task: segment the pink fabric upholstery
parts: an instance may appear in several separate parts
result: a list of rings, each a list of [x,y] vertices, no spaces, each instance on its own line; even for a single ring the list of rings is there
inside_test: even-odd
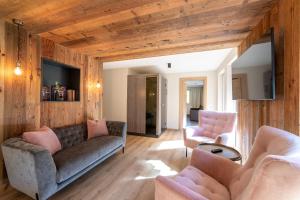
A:
[[[26,142],[44,147],[46,149],[52,154],[56,153],[57,151],[61,150],[62,147],[57,136],[56,135],[51,129],[45,126],[43,126],[43,127],[36,131],[24,132],[22,136],[22,137]]]
[[[251,200],[280,200],[284,199],[293,200],[300,199],[300,192],[299,188],[300,182],[300,138],[285,131],[267,126],[264,126],[259,129],[252,149],[249,158],[244,166],[242,166],[217,155],[202,151],[198,149],[194,149],[191,160],[191,165],[186,167],[185,169],[173,178],[167,177],[159,177],[156,179],[155,200],[184,200],[189,199],[193,200],[198,199],[213,199]],[[177,198],[172,198],[175,193]]]
[[[236,120],[236,113],[224,113],[212,111],[208,111],[200,110],[199,113],[199,127],[188,127],[183,130],[184,136],[184,142],[185,146],[191,148],[195,148],[198,144],[203,143],[218,143],[233,146],[234,144],[234,135],[233,133]]]
[[[293,200],[300,199],[300,192],[299,188],[300,182],[300,139],[299,137],[282,130],[265,126],[260,128],[258,132],[252,149],[249,158],[246,163],[241,169],[237,171],[229,186],[232,195],[232,199],[240,200],[241,199],[274,200],[285,199]]]
[[[90,139],[95,137],[104,135],[108,135],[108,130],[106,124],[106,120],[102,119],[104,120],[87,120],[88,135],[88,139]]]

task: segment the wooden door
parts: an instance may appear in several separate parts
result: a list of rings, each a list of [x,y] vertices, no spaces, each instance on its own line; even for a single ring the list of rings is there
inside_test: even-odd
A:
[[[161,127],[162,129],[166,129],[167,127],[167,80],[164,78],[162,78],[161,89]]]
[[[136,129],[136,133],[138,133],[145,134],[146,132],[146,77],[144,76],[137,76],[136,79],[136,85],[135,89],[136,93],[135,110],[135,117],[136,124],[135,122]]]
[[[135,77],[129,76],[128,75],[127,92],[127,131],[130,132],[134,132],[136,131],[135,120],[135,114],[136,106],[135,108],[136,100],[135,96],[136,94],[135,89],[136,81]]]
[[[146,126],[146,80],[145,76],[128,76],[128,80],[127,101],[127,126],[128,132],[136,133],[145,134]]]

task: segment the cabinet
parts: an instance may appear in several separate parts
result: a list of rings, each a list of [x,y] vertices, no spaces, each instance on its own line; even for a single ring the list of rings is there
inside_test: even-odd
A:
[[[140,74],[136,75],[129,75],[128,78],[127,103],[127,115],[128,133],[149,136],[158,136],[161,134],[162,130],[166,128],[166,88],[167,83],[165,79],[160,75],[149,75]]]

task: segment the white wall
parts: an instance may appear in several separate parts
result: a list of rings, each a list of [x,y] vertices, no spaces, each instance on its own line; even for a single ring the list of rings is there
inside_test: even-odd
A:
[[[104,89],[103,102],[103,114],[104,118],[108,120],[112,120],[127,121],[127,76],[130,74],[135,73],[130,70],[126,69],[113,69],[109,70],[103,70],[103,85]],[[207,109],[212,110],[217,110],[217,78],[216,71],[212,71],[208,72],[184,73],[163,75],[167,80],[167,128],[174,129],[179,129],[179,82],[180,78],[189,77],[207,77]]]
[[[235,49],[233,49],[220,65],[218,69],[217,68],[218,84],[218,111],[224,111],[231,112],[235,111],[235,107],[234,102],[232,99],[232,67],[231,65],[233,61],[237,58],[237,50]],[[225,87],[225,106],[225,110],[224,110],[222,105],[223,103],[222,99],[224,99],[221,95],[224,88],[222,87]],[[225,85],[222,83],[221,76],[223,74],[224,74],[226,81]]]
[[[103,70],[103,87],[104,91],[103,100],[103,115],[106,120],[124,121],[125,123],[127,120],[127,78],[129,71],[128,69],[113,69],[111,70]]]
[[[167,74],[164,76],[167,80],[168,85],[167,98],[167,128],[172,129],[179,129],[179,84],[180,78],[191,77],[207,77],[207,109],[210,110],[216,110],[217,108],[217,76],[216,71],[211,71],[207,72],[203,72],[185,73],[171,74]]]

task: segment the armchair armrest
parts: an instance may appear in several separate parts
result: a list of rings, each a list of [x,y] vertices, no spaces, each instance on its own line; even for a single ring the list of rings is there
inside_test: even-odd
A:
[[[232,178],[234,174],[234,173],[242,166],[230,160],[214,154],[200,150],[201,149],[194,149],[192,154],[191,161],[191,165],[197,168],[205,173],[210,176],[214,178],[222,184],[229,187],[229,183]]]
[[[109,135],[118,136],[123,138],[123,146],[124,148],[126,143],[127,129],[127,124],[125,122],[113,121],[107,121],[106,124],[108,129]]]
[[[227,144],[227,143],[230,139],[230,137],[232,133],[223,133],[219,135],[218,135],[215,140],[215,143],[220,144]]]
[[[235,136],[234,132],[225,132],[227,133],[223,133],[217,136],[215,140],[215,143],[219,144],[223,144],[225,145],[234,147],[235,145]]]
[[[12,138],[5,141],[2,145],[2,150],[9,181],[12,186],[30,196],[36,199],[38,194],[39,199],[46,199],[50,196],[57,190],[56,175],[56,167],[54,161],[50,152],[43,148],[39,146],[31,144],[26,142],[20,138]]]
[[[199,194],[196,193],[192,191],[186,187],[179,184],[177,182],[172,179],[168,177],[158,176],[155,180],[155,200],[191,200],[189,199],[198,200],[205,200],[208,198],[205,198]]]
[[[200,136],[201,136],[203,131],[204,131],[204,129],[198,126],[190,126],[192,127],[183,128],[183,131],[184,139],[186,139],[195,135]]]

